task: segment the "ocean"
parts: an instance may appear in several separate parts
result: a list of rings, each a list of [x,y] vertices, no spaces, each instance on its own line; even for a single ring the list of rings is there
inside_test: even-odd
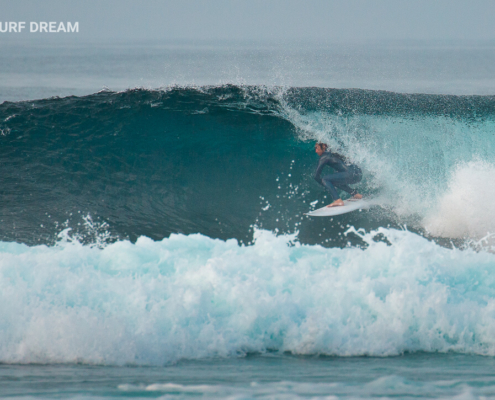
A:
[[[156,42],[152,43],[28,42],[13,41],[0,44],[0,160],[1,175],[0,250],[0,396],[4,398],[65,398],[358,399],[381,398],[474,399],[495,398],[495,204],[491,200],[495,195],[495,44],[487,43],[288,44]],[[332,218],[310,218],[305,213],[330,202],[328,193],[312,179],[318,159],[313,144],[321,140],[363,169],[359,191],[380,205]]]

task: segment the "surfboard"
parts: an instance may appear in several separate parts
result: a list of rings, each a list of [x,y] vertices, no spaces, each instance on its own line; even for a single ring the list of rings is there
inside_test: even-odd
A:
[[[323,207],[313,211],[306,213],[305,215],[317,217],[334,216],[343,214],[362,209],[367,209],[376,203],[374,201],[367,199],[349,199],[344,201],[344,206],[328,207]]]

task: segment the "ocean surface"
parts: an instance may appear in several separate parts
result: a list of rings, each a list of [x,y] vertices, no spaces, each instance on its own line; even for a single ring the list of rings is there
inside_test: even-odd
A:
[[[495,43],[402,43],[316,46],[232,43],[156,43],[114,44],[10,41],[0,44],[0,356],[0,398],[187,398],[242,399],[495,398],[495,202]],[[310,218],[304,213],[329,203],[329,195],[312,179],[318,157],[314,152],[315,141],[322,141],[363,168],[359,191],[379,205],[333,218]]]

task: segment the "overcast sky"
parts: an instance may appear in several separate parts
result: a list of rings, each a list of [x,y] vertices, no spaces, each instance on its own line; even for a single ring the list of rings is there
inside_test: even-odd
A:
[[[0,0],[0,21],[32,21],[79,22],[79,39],[98,39],[102,41],[140,39],[239,40],[296,40],[354,42],[385,40],[495,40],[495,0],[304,0],[139,0]],[[0,40],[5,39],[16,34],[0,34]],[[35,34],[24,32],[23,37],[32,38]],[[60,33],[47,35],[60,37]]]

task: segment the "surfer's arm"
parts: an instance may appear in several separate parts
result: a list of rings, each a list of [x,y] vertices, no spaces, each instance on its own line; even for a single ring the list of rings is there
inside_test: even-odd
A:
[[[321,157],[318,164],[317,168],[314,174],[314,179],[321,185],[323,185],[321,175],[323,168],[325,165],[326,164],[324,159]]]

